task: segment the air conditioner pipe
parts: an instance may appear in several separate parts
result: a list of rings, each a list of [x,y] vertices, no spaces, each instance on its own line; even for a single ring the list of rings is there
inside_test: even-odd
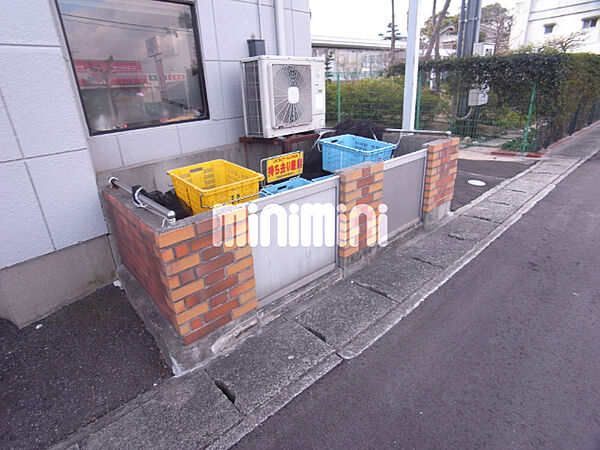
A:
[[[274,0],[275,17],[275,21],[277,40],[277,47],[278,55],[282,56],[286,56],[286,44],[285,25],[284,0]]]
[[[174,211],[168,209],[149,198],[140,192],[142,188],[141,187],[134,192],[131,187],[125,184],[115,177],[110,177],[108,181],[109,187],[122,189],[126,192],[132,195],[133,202],[136,206],[147,209],[163,218],[163,227],[165,220],[168,225],[172,225],[176,223],[176,215]]]
[[[257,0],[257,10],[259,26],[259,39],[264,39],[263,32],[263,21],[261,3],[262,0]]]

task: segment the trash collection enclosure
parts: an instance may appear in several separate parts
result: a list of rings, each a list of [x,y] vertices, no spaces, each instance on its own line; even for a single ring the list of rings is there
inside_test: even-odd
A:
[[[428,140],[424,137],[408,145],[398,145],[399,155],[385,161],[368,161],[341,169],[334,174],[315,177],[307,183],[286,182],[285,189],[275,189],[249,201],[220,207],[169,222],[153,212],[134,203],[131,192],[121,186],[104,189],[105,206],[112,226],[111,233],[122,263],[120,272],[127,279],[136,281],[147,296],[136,308],[158,340],[163,340],[172,358],[179,361],[181,354],[198,362],[210,357],[229,342],[245,335],[247,329],[261,324],[260,309],[283,298],[294,291],[336,270],[344,276],[367,265],[387,241],[397,235],[421,225],[423,219],[440,217],[450,200],[453,189],[458,143],[457,139]],[[206,155],[187,155],[176,160],[166,160],[113,173],[130,183],[145,183],[149,188],[170,188],[167,171],[206,161]],[[251,156],[240,146],[226,148],[223,154],[214,154],[215,159],[235,160],[240,166],[260,169],[260,160],[255,153]],[[144,309],[159,310],[150,319],[146,319]]]

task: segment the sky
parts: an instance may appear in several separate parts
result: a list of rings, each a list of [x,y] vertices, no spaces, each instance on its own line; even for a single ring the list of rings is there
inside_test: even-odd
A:
[[[387,25],[391,20],[391,0],[310,0],[311,18],[311,34],[320,36],[361,38],[368,39],[379,39],[379,33],[384,33],[387,29]],[[395,15],[399,31],[403,36],[407,36],[407,22],[408,0],[395,0]],[[419,21],[422,25],[432,13],[433,0],[420,0]],[[483,6],[497,2],[510,11],[518,0],[483,0]],[[449,11],[449,15],[457,14],[461,5],[461,0],[451,0]],[[443,6],[445,0],[437,0],[437,11],[439,12]]]

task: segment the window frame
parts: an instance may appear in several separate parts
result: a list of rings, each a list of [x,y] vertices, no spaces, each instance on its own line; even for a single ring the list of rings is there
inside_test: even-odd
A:
[[[598,25],[598,21],[599,17],[595,16],[596,17],[592,17],[582,18],[582,29],[587,29],[596,28]],[[590,25],[586,27],[586,23],[589,23]],[[592,23],[593,21],[593,25],[591,25]]]
[[[62,16],[58,0],[53,0],[61,27],[69,59],[85,121],[88,129],[88,132],[91,137],[96,136],[129,131],[151,128],[210,120],[210,115],[206,82],[204,71],[204,61],[202,57],[200,34],[200,30],[196,8],[196,2],[193,0],[145,0],[149,2],[169,3],[186,5],[190,7],[193,31],[193,35],[195,40],[195,52],[198,63],[198,79],[202,104],[205,114],[199,117],[172,122],[138,126],[109,130],[102,130],[96,131],[92,129],[85,106],[83,101],[82,90],[78,80],[72,55],[71,49]]]
[[[554,33],[554,29],[556,25],[556,23],[549,23],[543,25],[544,29],[544,35],[548,34],[552,34]],[[550,31],[547,31],[548,27]]]

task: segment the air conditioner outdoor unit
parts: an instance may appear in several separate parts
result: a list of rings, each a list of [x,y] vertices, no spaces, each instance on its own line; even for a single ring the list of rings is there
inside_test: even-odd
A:
[[[325,79],[323,58],[305,57],[271,56],[264,55],[242,60],[242,89],[246,136],[269,138],[283,136],[325,127]]]

